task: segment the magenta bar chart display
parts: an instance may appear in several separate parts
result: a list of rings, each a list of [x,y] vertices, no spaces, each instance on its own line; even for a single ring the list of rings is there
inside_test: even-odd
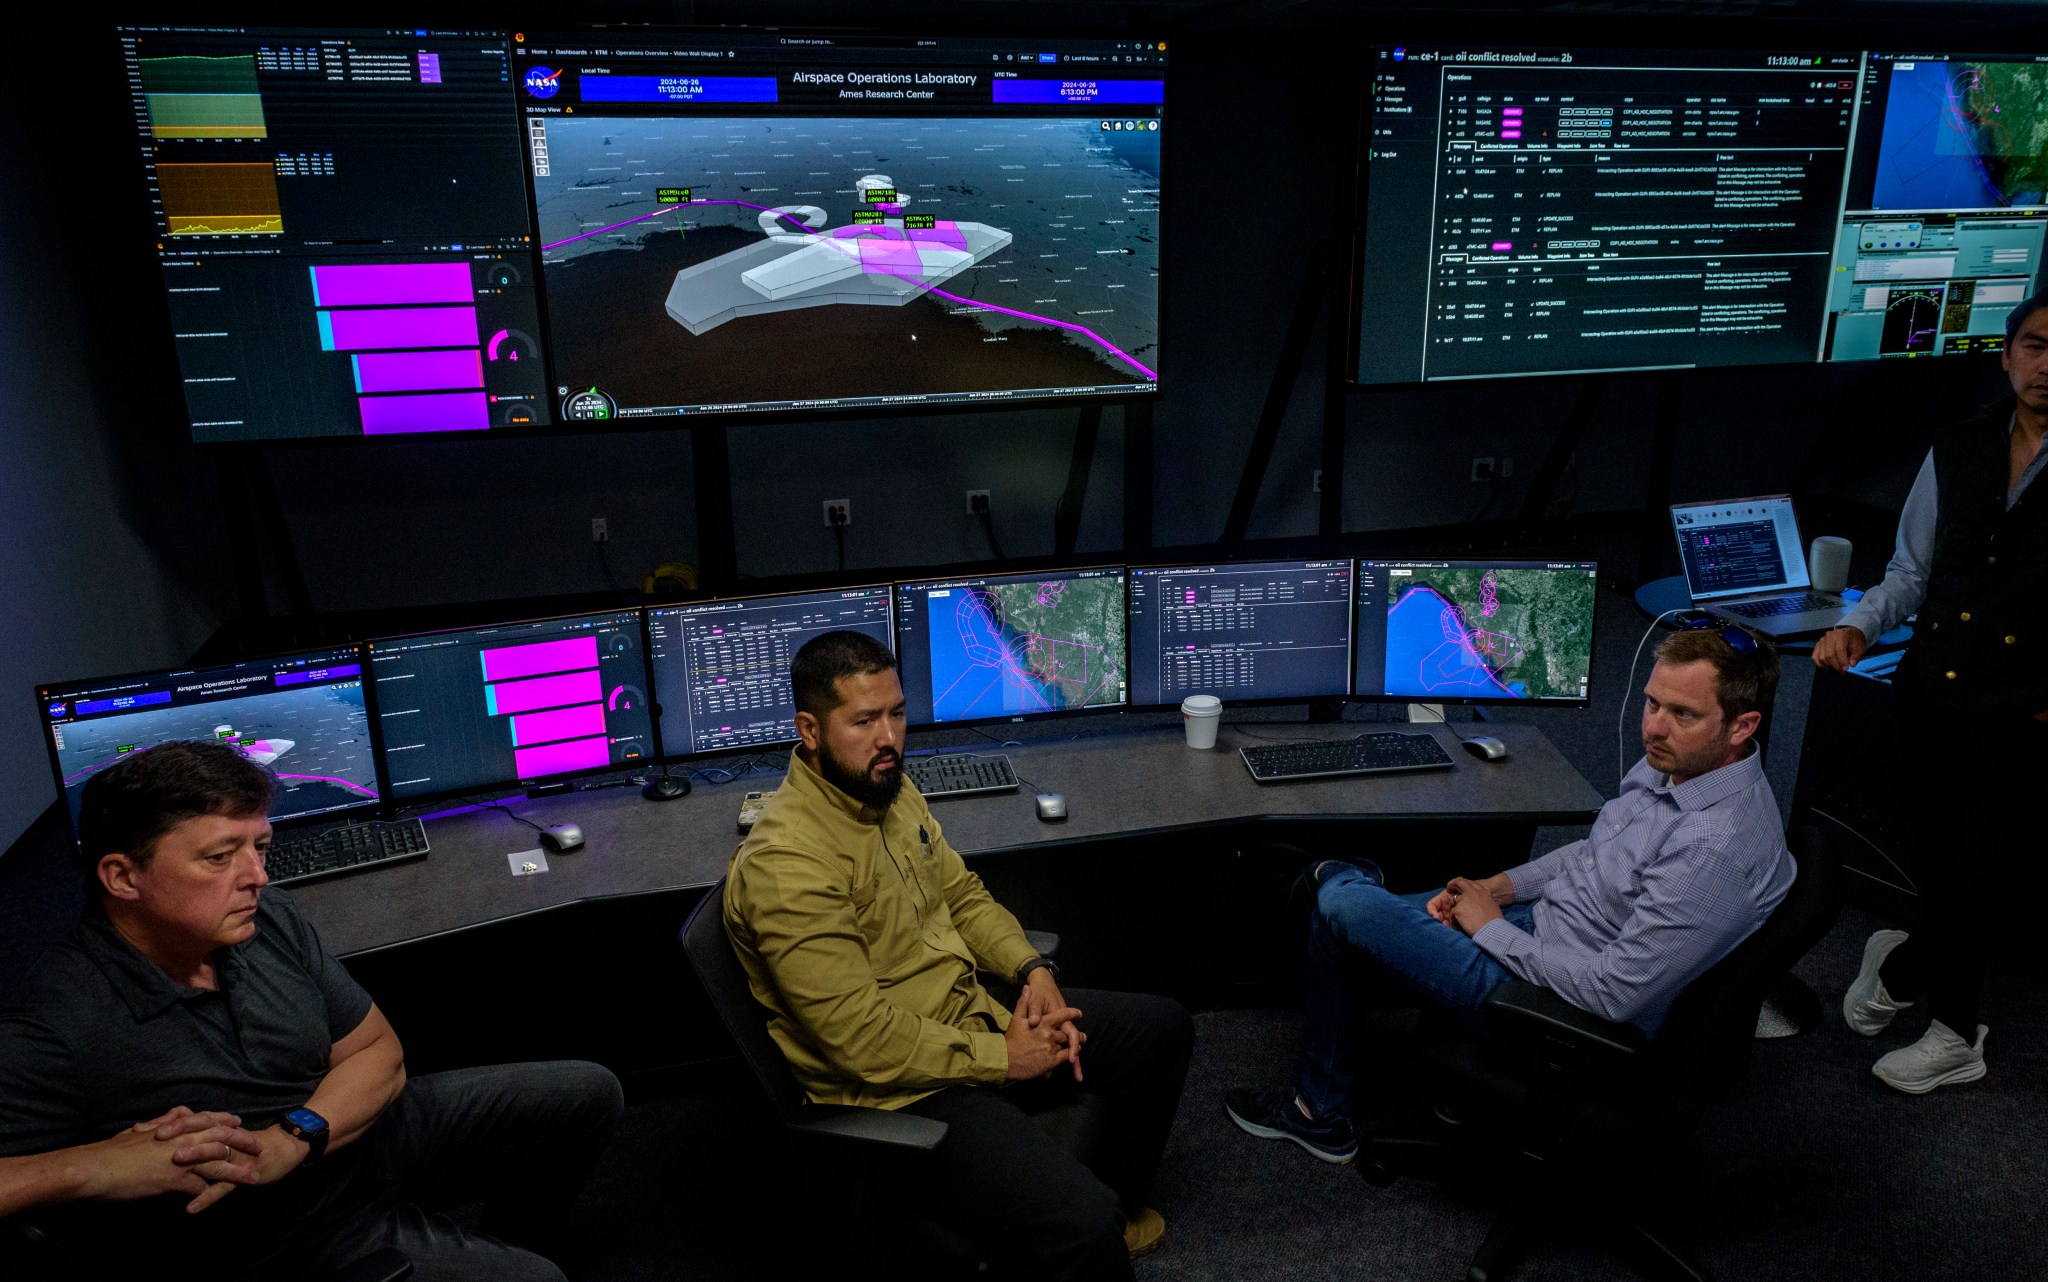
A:
[[[599,651],[595,634],[559,640],[483,650],[480,655],[485,681],[501,681],[599,666]]]
[[[358,398],[364,435],[375,435],[438,431],[486,430],[490,427],[488,399],[483,392],[470,392]]]
[[[480,388],[485,385],[481,352],[473,350],[372,353],[351,356],[358,393],[378,393]]]
[[[481,347],[474,305],[393,309],[333,310],[318,312],[323,348],[332,351],[354,351],[441,347]]]
[[[601,736],[531,748],[515,749],[514,756],[519,778],[526,780],[575,771],[600,769],[611,765],[608,740]]]
[[[573,704],[603,702],[601,675],[594,668],[587,671],[486,685],[486,699],[490,715],[507,715],[562,707]]]
[[[310,266],[315,305],[321,307],[352,307],[442,303],[471,303],[475,296],[469,266],[462,262],[446,263],[337,265]]]
[[[578,737],[602,736],[607,732],[603,705],[589,704],[554,710],[513,716],[511,720],[512,743],[518,748]]]

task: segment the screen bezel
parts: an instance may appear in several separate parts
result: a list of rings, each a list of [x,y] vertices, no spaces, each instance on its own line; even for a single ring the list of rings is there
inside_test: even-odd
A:
[[[811,403],[750,409],[697,409],[674,414],[619,417],[600,424],[567,420],[559,403],[550,405],[553,424],[516,430],[525,435],[644,430],[702,424],[724,428],[756,423],[885,420],[927,415],[980,414],[1012,409],[1026,413],[1060,405],[1132,404],[1156,401],[1168,383],[1170,361],[1164,353],[1168,303],[1164,267],[1170,215],[1164,194],[1170,182],[1165,142],[1162,138],[1160,170],[1161,209],[1155,225],[1160,269],[1154,296],[1156,358],[1146,362],[1157,375],[1150,385],[1097,391],[1069,389],[985,399],[964,392],[958,400],[930,401],[878,396],[863,404]],[[1098,36],[1074,32],[1031,41],[1001,33],[911,33],[873,28],[783,30],[764,26],[711,27],[646,25],[633,27],[630,34],[612,28],[563,26],[514,33],[513,52],[515,66],[524,46],[604,35],[611,38],[609,57],[624,58],[653,46],[771,38],[783,44],[810,42],[836,47],[914,47],[922,41],[950,44],[993,41],[1023,45],[1112,43]],[[541,326],[545,333],[550,388],[565,385],[555,365],[554,322],[539,229],[539,199],[529,158],[523,169],[523,183],[535,240],[534,259]],[[1151,68],[1166,84],[1160,119],[1168,120],[1175,100],[1170,60]],[[524,146],[525,102],[515,94],[515,118]],[[959,66],[970,65],[963,54]]]
[[[650,724],[650,754],[637,763],[622,762],[545,776],[536,780],[511,778],[454,788],[426,791],[398,798],[387,790],[393,813],[450,798],[468,798],[509,788],[526,789],[611,774],[629,773],[658,767],[662,761],[659,721],[652,706],[658,701],[653,692],[645,607],[635,606],[496,622],[367,638],[362,644],[366,668],[373,678],[365,684],[370,714],[379,721],[377,742],[380,761],[384,756],[381,722],[382,711],[374,678],[374,650],[377,645],[518,625],[554,623],[577,619],[633,614],[639,631],[644,684]]]
[[[698,751],[670,751],[664,726],[663,699],[655,672],[651,643],[652,618],[657,612],[689,610],[693,608],[741,602],[813,597],[879,590],[885,593],[884,603],[889,615],[887,644],[900,669],[895,617],[896,595],[893,581],[871,583],[785,592],[737,595],[643,607],[643,628],[647,637],[646,653],[650,674],[650,696],[655,708],[658,741],[662,750],[661,762],[700,761],[723,757],[739,757],[790,748],[801,742],[798,736],[738,746]]]
[[[1795,504],[1790,494],[1782,493],[1720,500],[1706,500],[1671,504],[1666,514],[1679,559],[1680,577],[1685,584],[1689,600],[1696,603],[1720,602],[1754,596],[1768,596],[1810,589],[1811,577],[1803,555],[1794,555],[1788,563],[1780,563],[1786,580],[1776,586],[1728,589],[1702,595],[1694,593],[1685,557],[1684,537],[1679,531],[1677,516],[1680,510],[1759,502],[1782,503],[1792,515],[1795,551],[1806,542],[1803,529],[1799,523]]]
[[[1054,709],[1037,712],[1007,713],[986,717],[924,721],[909,719],[907,724],[913,731],[1000,724],[1018,724],[1085,715],[1123,714],[1129,712],[1129,667],[1130,645],[1127,598],[1129,565],[1124,562],[1033,571],[968,574],[892,582],[892,617],[896,635],[895,651],[900,681],[905,660],[903,641],[904,618],[900,594],[907,590],[926,590],[943,586],[968,586],[991,580],[1024,581],[1037,577],[1058,577],[1119,572],[1126,576],[1125,592],[1119,594],[1125,621],[1123,664],[1125,701],[1114,705]]]
[[[1541,558],[1414,557],[1360,557],[1355,564],[1353,582],[1353,701],[1366,703],[1459,706],[1496,706],[1564,709],[1589,707],[1595,694],[1600,590],[1597,561],[1546,562]],[[1358,616],[1365,604],[1359,593],[1359,580],[1366,562],[1377,565],[1432,564],[1503,568],[1501,562],[1526,564],[1533,561],[1585,569],[1594,583],[1591,612],[1587,618],[1590,636],[1586,692],[1583,697],[1568,699],[1416,695],[1385,693],[1368,693],[1357,690],[1357,645],[1361,627]],[[1384,685],[1384,658],[1381,676]]]
[[[37,700],[36,714],[47,763],[73,845],[78,844],[80,839],[46,707],[54,693],[82,685],[165,677],[188,672],[223,671],[254,664],[273,664],[316,655],[329,655],[352,650],[359,666],[367,666],[367,651],[364,643],[355,642],[217,663],[185,665],[63,681],[39,682],[32,688]],[[382,816],[391,813],[391,797],[379,727],[371,701],[371,684],[366,670],[360,674],[373,768],[380,795],[373,799],[304,816],[275,820],[276,827],[288,831],[317,824],[337,826],[375,815]]]
[[[1372,178],[1371,149],[1376,116],[1371,74],[1378,64],[1380,51],[1408,47],[1435,48],[1519,45],[1548,49],[1577,48],[1622,51],[1674,48],[1657,25],[1636,20],[1603,21],[1597,26],[1569,24],[1553,31],[1513,22],[1501,33],[1475,43],[1426,14],[1403,28],[1414,33],[1404,41],[1375,33],[1366,37],[1368,74],[1358,80],[1350,153],[1355,179],[1345,187],[1349,233],[1347,273],[1337,293],[1345,307],[1343,359],[1335,363],[1342,392],[1363,393],[1375,390],[1473,384],[1510,390],[1518,380],[1588,379],[1762,369],[1786,370],[1864,362],[1830,361],[1821,355],[1778,361],[1522,371],[1440,378],[1368,379],[1364,378],[1365,286]],[[1869,41],[1843,42],[1819,35],[1804,42],[1793,32],[1782,39],[1766,35],[1756,40],[1722,39],[1706,47],[1714,52],[1748,53],[1804,44],[1825,53],[1857,55],[1859,79],[1870,74],[1871,57],[1880,48]],[[1844,160],[1844,184],[1854,161],[1856,135],[1852,130]],[[1820,328],[1824,349],[1829,319],[1824,295]],[[1837,229],[1845,209],[1839,203],[1834,214]]]
[[[1220,570],[1244,567],[1306,564],[1310,562],[1341,562],[1348,566],[1350,577],[1346,603],[1346,648],[1343,689],[1326,693],[1289,696],[1249,698],[1222,698],[1224,707],[1259,707],[1313,704],[1350,699],[1356,664],[1357,620],[1357,557],[1341,557],[1265,558],[1243,561],[1211,560],[1126,566],[1125,602],[1126,634],[1126,677],[1128,690],[1137,651],[1136,639],[1131,626],[1131,593],[1137,574],[1143,571],[1195,570],[1207,568]],[[1127,710],[1151,712],[1179,709],[1179,703],[1140,703],[1133,699]]]

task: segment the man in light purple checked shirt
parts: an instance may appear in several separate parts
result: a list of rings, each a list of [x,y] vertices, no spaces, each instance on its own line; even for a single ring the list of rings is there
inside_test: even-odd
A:
[[[1779,664],[1770,643],[1732,625],[1675,633],[1663,640],[1646,687],[1641,729],[1645,755],[1623,780],[1621,795],[1603,807],[1589,837],[1481,881],[1455,877],[1442,891],[1400,896],[1385,891],[1376,868],[1329,860],[1314,866],[1318,902],[1311,923],[1308,1013],[1294,1088],[1230,1090],[1226,1107],[1238,1127],[1260,1138],[1291,1140],[1325,1162],[1350,1163],[1358,1151],[1349,1112],[1360,1056],[1357,1012],[1368,996],[1350,968],[1359,959],[1418,1001],[1476,1023],[1487,994],[1510,977],[1543,985],[1588,1012],[1655,1033],[1678,993],[1760,926],[1788,893],[1796,872],[1753,738],[1775,690]]]

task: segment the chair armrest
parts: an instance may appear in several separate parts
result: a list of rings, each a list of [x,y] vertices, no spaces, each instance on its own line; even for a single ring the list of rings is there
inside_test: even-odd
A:
[[[1618,1063],[1633,1057],[1648,1044],[1647,1034],[1635,1026],[1610,1021],[1576,1007],[1551,990],[1519,980],[1508,980],[1498,985],[1484,1002],[1484,1014],[1491,1028],[1504,1037],[1535,1046],[1549,1054],[1564,1053]]]
[[[1057,932],[1040,931],[1027,929],[1023,932],[1037,956],[1053,959],[1060,945],[1060,936]]]
[[[326,1278],[324,1282],[402,1282],[412,1276],[415,1267],[413,1261],[399,1250],[387,1247],[376,1250]]]
[[[805,1106],[796,1118],[787,1124],[787,1129],[795,1134],[928,1152],[936,1148],[948,1131],[947,1123],[913,1114],[867,1107],[811,1104]]]

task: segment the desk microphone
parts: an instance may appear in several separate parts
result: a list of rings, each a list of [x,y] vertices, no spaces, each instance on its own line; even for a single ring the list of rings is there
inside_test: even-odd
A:
[[[670,775],[664,763],[661,776],[648,779],[641,791],[643,798],[652,801],[664,801],[677,799],[689,794],[692,786],[688,776],[676,777]]]

